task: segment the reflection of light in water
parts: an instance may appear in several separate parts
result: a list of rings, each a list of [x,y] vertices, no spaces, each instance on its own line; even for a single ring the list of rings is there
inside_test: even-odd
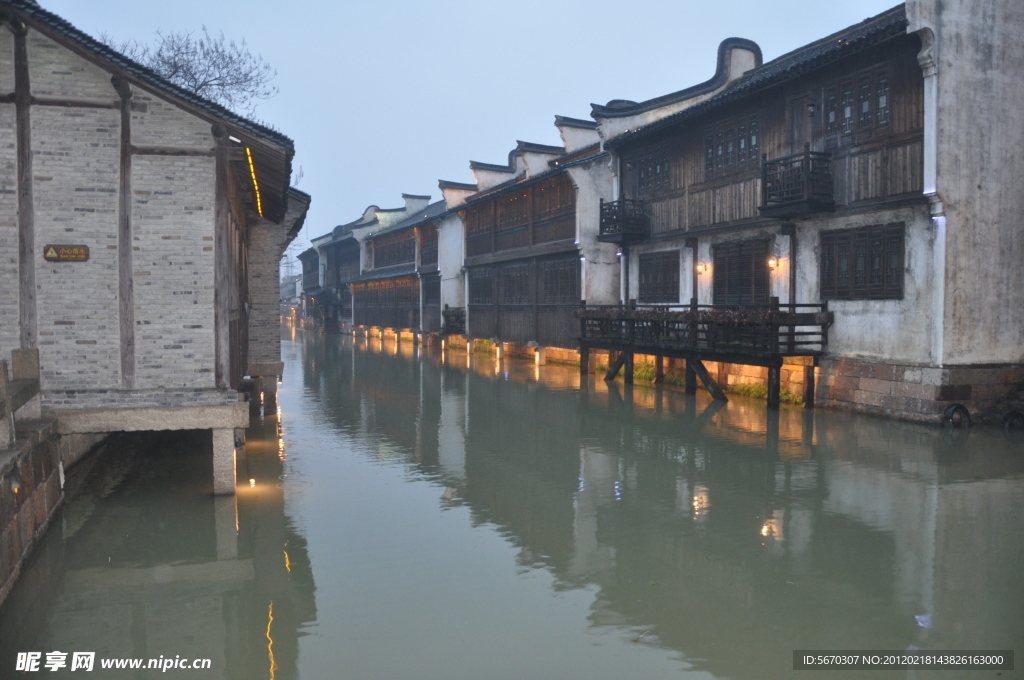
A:
[[[535,364],[534,369],[534,380],[539,382],[540,378],[540,369],[539,364]]]
[[[778,540],[782,540],[781,529],[777,520],[773,518],[774,519],[769,519],[763,524],[760,532],[763,537],[772,537]]]
[[[697,484],[694,488],[694,492],[692,504],[693,506],[693,515],[694,519],[704,518],[708,513],[710,506],[710,500],[707,487]]]
[[[270,680],[274,680],[276,670],[277,666],[273,650],[273,640],[271,636],[271,628],[273,620],[273,602],[271,601],[269,605],[268,616],[268,623],[266,631],[266,637],[268,641],[269,673]]]
[[[613,483],[613,490],[615,498],[618,502],[622,497],[621,488],[621,482],[617,480]]]
[[[494,368],[494,372],[496,376],[500,376],[501,372],[501,364],[500,360],[496,360],[495,363]]]
[[[290,558],[288,552],[285,550],[283,550],[284,560],[286,570],[290,573],[291,571],[290,562]]]

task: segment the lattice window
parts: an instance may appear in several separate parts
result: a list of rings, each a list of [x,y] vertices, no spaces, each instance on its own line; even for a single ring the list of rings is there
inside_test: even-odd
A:
[[[889,93],[888,78],[883,77],[878,80],[876,87],[876,117],[878,125],[887,125],[889,121]]]
[[[842,92],[841,97],[841,123],[840,127],[842,134],[852,133],[854,124],[853,105],[853,90],[851,86],[847,86]]]
[[[635,196],[651,196],[671,189],[671,167],[669,149],[663,145],[652,149],[642,152],[633,160],[629,161],[633,173],[635,192]]]
[[[873,124],[872,105],[872,87],[870,83],[863,80],[860,83],[860,91],[858,105],[859,109],[858,118],[858,129],[870,128]]]
[[[494,270],[490,267],[477,267],[469,270],[469,292],[470,304],[494,304]]]
[[[431,223],[419,229],[420,239],[420,265],[423,266],[436,264],[438,261],[438,234],[437,227]]]
[[[563,175],[543,183],[533,189],[535,204],[535,221],[543,220],[571,213],[575,210],[576,191],[567,175]]]
[[[440,276],[426,276],[422,278],[424,305],[439,305],[441,297],[441,281]]]
[[[852,229],[828,231],[821,234],[821,253],[820,282],[822,299],[902,299],[904,282],[905,225],[901,222],[885,225],[876,225]]]
[[[524,305],[531,304],[531,262],[508,264],[501,266],[501,286],[500,303],[507,305]]]
[[[473,237],[488,234],[493,230],[493,225],[491,219],[491,207],[490,204],[471,208],[466,211],[465,221],[466,237]]]
[[[526,225],[528,221],[528,202],[527,198],[528,194],[524,191],[515,193],[498,199],[497,204],[497,229],[501,230]]]
[[[875,67],[857,74],[851,79],[829,85],[824,88],[824,130],[826,136],[849,135],[856,133],[858,139],[872,134],[875,127],[888,125],[890,114],[889,81],[886,68]]]
[[[758,151],[758,122],[756,116],[725,120],[705,132],[705,174],[706,178],[747,170],[751,171],[757,168],[759,160]]]
[[[769,272],[767,264],[769,247],[768,241],[758,240],[715,245],[713,260],[714,284],[713,302],[717,305],[767,304],[769,295]]]
[[[839,118],[838,99],[834,87],[826,90],[824,111],[825,123],[825,134],[829,136],[838,134],[839,128]]]
[[[400,264],[413,263],[415,259],[415,234],[411,229],[400,233],[382,237],[373,241],[374,261],[374,268],[385,267]]]
[[[557,305],[577,305],[580,301],[580,284],[579,259],[574,256],[540,261],[542,291],[540,300],[542,304]]]
[[[675,250],[659,252],[639,255],[639,301],[647,303],[678,303],[680,294],[680,250]]]

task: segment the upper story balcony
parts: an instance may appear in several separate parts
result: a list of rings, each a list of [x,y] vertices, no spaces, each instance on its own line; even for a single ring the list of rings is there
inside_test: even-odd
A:
[[[600,226],[598,240],[603,242],[626,244],[644,239],[650,234],[650,220],[643,200],[621,199],[615,201],[605,202],[602,198],[600,206]]]
[[[810,151],[810,147],[806,144],[804,152],[768,161],[764,156],[762,167],[762,198],[759,210],[762,217],[789,218],[821,212],[832,212],[835,208],[833,179],[830,167],[831,154]]]

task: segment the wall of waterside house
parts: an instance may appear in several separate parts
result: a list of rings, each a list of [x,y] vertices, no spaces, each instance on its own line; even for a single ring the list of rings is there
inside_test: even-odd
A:
[[[925,159],[926,193],[933,194],[936,230],[944,241],[945,266],[935,285],[944,309],[941,332],[937,334],[943,364],[1018,363],[1024,359],[1024,288],[1021,284],[1020,262],[1024,261],[1024,232],[1020,229],[1024,203],[1021,178],[1024,174],[1024,128],[1019,121],[1020,103],[1024,98],[1024,45],[1019,38],[1024,21],[1024,4],[1014,0],[980,3],[965,1],[912,0],[906,4],[910,31],[921,31],[924,46],[921,57],[925,72],[927,106],[935,113],[926,120],[926,142],[932,154]]]
[[[38,335],[44,405],[74,405],[73,391],[91,389],[215,388],[214,284],[215,162],[211,124],[140,88],[132,88],[129,113],[130,173],[124,183],[131,192],[127,205],[131,232],[131,253],[121,253],[119,239],[122,140],[120,98],[109,73],[31,28],[26,39],[29,81],[34,102],[30,109],[34,246],[31,254],[36,286],[35,325]],[[14,104],[0,104],[0,134],[11,142],[0,146],[0,165],[6,167],[4,192],[0,194],[0,277],[0,352],[6,354],[19,345],[18,220],[15,189],[17,156]],[[43,251],[46,244],[78,244],[90,247],[87,262],[47,262]],[[11,84],[14,39],[9,29],[0,30],[0,76]],[[133,305],[125,311],[118,284],[122,273],[132,277]],[[123,362],[122,351],[134,340],[134,361]],[[135,323],[122,329],[121,316],[128,310]],[[134,369],[134,376],[124,376],[122,366]]]

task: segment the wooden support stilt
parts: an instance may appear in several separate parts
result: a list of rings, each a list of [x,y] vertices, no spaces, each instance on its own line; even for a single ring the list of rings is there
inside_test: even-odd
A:
[[[580,374],[581,378],[585,378],[589,373],[589,349],[585,346],[581,346],[579,350],[580,360]]]
[[[661,384],[664,380],[665,371],[664,370],[664,357],[659,355],[655,357],[655,373],[654,384]]]
[[[692,395],[696,393],[697,385],[697,376],[692,365],[692,360],[688,359],[686,360],[685,381],[685,393]]]
[[[815,387],[815,369],[814,365],[804,366],[804,407],[810,409],[814,409]]]
[[[691,368],[701,380],[705,387],[714,399],[722,401],[729,401],[718,385],[711,377],[701,360],[697,359],[687,359],[688,370]]]
[[[768,390],[767,405],[769,409],[777,410],[780,405],[781,377],[781,366],[770,366],[768,369]]]
[[[634,354],[631,352],[624,352],[625,359],[624,366],[625,367],[624,376],[624,382],[627,384],[632,384],[634,377]]]
[[[610,366],[604,378],[605,381],[610,381],[614,380],[620,370],[626,362],[627,353],[623,352],[618,354],[618,355],[614,361]]]

